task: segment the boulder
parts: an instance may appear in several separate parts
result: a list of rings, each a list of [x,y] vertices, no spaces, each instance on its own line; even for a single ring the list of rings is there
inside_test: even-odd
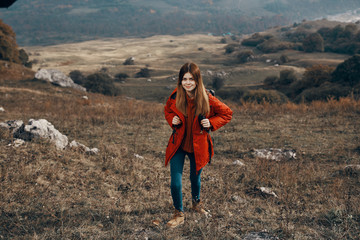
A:
[[[78,90],[85,91],[86,91],[86,88],[74,83],[72,79],[60,71],[55,69],[41,69],[35,74],[35,78],[42,80],[48,81],[56,85],[58,85],[62,87],[70,87]]]
[[[236,160],[231,164],[241,166],[245,166],[245,165],[242,161],[238,160]]]
[[[39,120],[30,119],[27,125],[23,125],[14,133],[14,137],[22,139],[26,141],[30,141],[34,138],[40,138],[49,139],[50,141],[51,142],[55,144],[58,149],[64,149],[68,144],[68,137],[62,134],[56,129],[55,129],[53,125],[45,119],[37,119]]]
[[[0,112],[5,112],[5,109],[2,107],[0,107]]]

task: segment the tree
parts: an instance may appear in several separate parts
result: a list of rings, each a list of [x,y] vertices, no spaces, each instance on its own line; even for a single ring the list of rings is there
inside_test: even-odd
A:
[[[82,72],[78,70],[74,70],[69,73],[69,77],[74,81],[74,83],[84,86],[84,85],[86,81],[86,77],[82,74]]]
[[[254,54],[252,50],[244,50],[246,51],[242,51],[237,55],[237,59],[239,63],[245,63],[249,61],[254,58]]]
[[[303,44],[303,48],[305,52],[323,52],[324,50],[324,41],[322,37],[319,33],[313,33],[311,34],[310,34],[304,39]]]
[[[1,18],[0,20],[0,60],[3,60],[17,63],[21,63],[19,56],[18,46],[17,46],[15,38],[15,34],[11,27],[8,25],[2,22]]]
[[[337,83],[339,83],[343,85],[347,85],[353,87],[359,84],[360,84],[360,55],[354,55],[354,56],[346,60],[342,63],[338,65],[334,72],[332,73],[332,77],[331,81]]]
[[[308,88],[313,87],[318,87],[325,82],[330,81],[331,81],[331,75],[334,70],[334,67],[327,66],[323,65],[314,65],[314,66],[307,68],[304,74],[303,73],[303,77],[302,81],[304,81]]]
[[[104,73],[95,73],[88,76],[87,75],[86,81],[84,85],[88,91],[93,92],[101,93],[105,95],[107,95],[114,96],[119,94],[119,90],[115,87],[113,79],[108,75]]]

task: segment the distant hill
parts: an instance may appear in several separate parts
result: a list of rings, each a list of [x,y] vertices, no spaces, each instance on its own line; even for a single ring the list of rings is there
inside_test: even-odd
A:
[[[19,0],[11,8],[0,10],[0,18],[14,29],[17,35],[17,41],[19,45],[44,45],[93,39],[103,37],[148,36],[162,34],[180,35],[186,33],[210,33],[218,35],[230,32],[236,34],[250,33],[264,30],[270,27],[292,23],[306,18],[311,19],[344,12],[353,9],[360,8],[359,0],[331,0],[323,1],[305,0],[301,1],[279,0],[207,0],[195,1],[185,0],[181,1],[161,0],[148,1],[144,0],[109,0],[105,1],[87,0],[72,1],[68,0],[59,1],[55,0]]]

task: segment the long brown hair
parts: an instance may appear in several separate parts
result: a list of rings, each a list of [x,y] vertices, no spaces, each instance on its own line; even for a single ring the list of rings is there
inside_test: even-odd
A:
[[[177,86],[176,104],[176,108],[186,116],[187,115],[186,111],[187,107],[186,92],[182,85],[183,76],[187,73],[190,73],[193,77],[196,83],[195,94],[194,93],[195,101],[195,108],[196,106],[195,114],[198,115],[200,114],[206,116],[210,111],[209,101],[208,96],[203,83],[199,67],[194,63],[185,63],[181,68],[179,72],[179,76]]]

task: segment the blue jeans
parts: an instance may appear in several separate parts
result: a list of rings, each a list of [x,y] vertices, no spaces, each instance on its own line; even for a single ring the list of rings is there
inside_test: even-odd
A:
[[[182,194],[182,176],[184,164],[186,154],[190,160],[190,171],[191,191],[193,200],[200,201],[200,194],[201,180],[200,176],[202,169],[196,175],[196,167],[194,153],[187,153],[180,148],[175,154],[170,161],[171,181],[171,192],[174,208],[180,211],[183,211]]]

